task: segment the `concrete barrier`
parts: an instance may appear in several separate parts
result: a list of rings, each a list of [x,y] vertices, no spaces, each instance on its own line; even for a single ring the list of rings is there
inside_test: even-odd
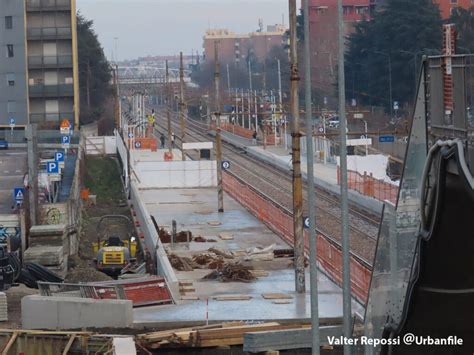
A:
[[[93,328],[126,328],[133,326],[133,316],[132,301],[128,300],[98,300],[85,298],[65,297],[50,297],[34,295],[24,296],[21,303],[22,327],[26,329],[70,329]]]
[[[174,300],[177,300],[177,296],[179,295],[179,282],[174,270],[170,263],[165,250],[163,246],[153,223],[150,215],[145,205],[141,200],[139,190],[135,181],[131,181],[131,199],[136,215],[137,220],[139,221],[140,227],[144,234],[144,238],[145,245],[149,252],[154,256],[157,266],[157,274],[165,277]]]

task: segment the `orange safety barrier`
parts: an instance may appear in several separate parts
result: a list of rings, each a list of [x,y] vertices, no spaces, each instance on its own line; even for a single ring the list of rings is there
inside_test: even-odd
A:
[[[228,123],[224,123],[221,125],[221,129],[242,137],[249,139],[253,139],[252,138],[254,131],[248,129],[240,126],[238,125]]]
[[[132,143],[133,144],[133,148],[132,149],[142,150],[146,150],[148,149],[152,151],[156,152],[158,147],[157,140],[154,138],[144,138],[138,137],[140,138],[129,139],[129,145],[130,147]]]
[[[90,191],[88,188],[83,188],[80,192],[81,199],[85,201],[89,199]]]
[[[164,160],[167,161],[172,161],[173,159],[173,153],[171,152],[165,152],[164,155]]]
[[[269,201],[255,190],[245,183],[227,173],[223,173],[223,186],[225,191],[278,235],[282,238],[287,241],[289,245],[293,245],[293,217],[286,211]],[[317,257],[320,265],[333,281],[342,287],[342,252],[341,247],[323,235],[318,234],[318,250]],[[366,303],[371,277],[371,271],[370,267],[351,254],[350,264],[351,272],[351,287],[353,295],[362,303]],[[307,234],[305,231],[305,246],[306,252],[309,252],[309,243]]]
[[[367,174],[365,171],[363,175],[355,171],[348,170],[348,188],[352,190],[356,191],[366,196],[372,197],[381,201],[387,200],[395,204],[398,196],[399,186],[374,178],[372,174]],[[338,165],[337,170],[337,181],[340,185],[340,169]]]

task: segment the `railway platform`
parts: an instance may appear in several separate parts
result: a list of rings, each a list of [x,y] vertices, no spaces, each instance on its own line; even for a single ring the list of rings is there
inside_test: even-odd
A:
[[[196,188],[194,189],[145,189],[140,191],[140,196],[148,211],[156,220],[159,227],[171,232],[172,220],[176,221],[177,231],[191,231],[193,238],[200,237],[211,242],[195,241],[163,244],[167,250],[168,256],[172,254],[184,258],[191,258],[199,254],[208,253],[211,247],[229,254],[242,255],[230,261],[234,262],[238,259],[244,265],[249,265],[261,275],[251,282],[221,282],[217,280],[202,280],[211,270],[206,268],[189,271],[174,270],[180,283],[192,284],[194,292],[180,297],[175,305],[154,306],[134,309],[134,321],[137,326],[146,326],[169,323],[180,326],[206,321],[246,320],[253,321],[263,320],[306,319],[310,318],[309,273],[306,279],[308,283],[306,294],[296,294],[294,290],[294,272],[291,258],[269,258],[250,252],[256,248],[275,250],[292,248],[288,244],[226,193],[224,199],[225,213],[217,213],[217,191],[213,188]],[[320,296],[320,316],[324,318],[337,318],[342,316],[342,290],[324,274],[318,273]],[[283,299],[265,299],[262,294],[275,294],[284,295]],[[354,301],[353,310],[361,315],[362,307]]]

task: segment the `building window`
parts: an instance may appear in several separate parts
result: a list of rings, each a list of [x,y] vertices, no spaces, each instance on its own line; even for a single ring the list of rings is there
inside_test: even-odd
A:
[[[459,2],[456,0],[451,0],[451,4],[456,4]]]
[[[5,16],[5,28],[8,29],[12,29],[13,27],[13,20],[12,16]]]
[[[8,101],[7,104],[7,112],[10,113],[15,113],[16,111],[16,101]]]
[[[13,73],[7,73],[6,78],[7,76],[7,82],[8,86],[14,86],[15,84],[15,74]]]
[[[13,44],[7,44],[6,47],[6,55],[9,59],[10,58],[14,57],[14,51]]]

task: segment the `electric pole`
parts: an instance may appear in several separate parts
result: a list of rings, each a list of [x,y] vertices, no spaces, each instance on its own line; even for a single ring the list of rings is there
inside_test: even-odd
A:
[[[167,117],[168,142],[167,143],[169,152],[171,153],[172,151],[172,147],[171,142],[172,144],[171,118],[170,112],[171,92],[169,78],[169,73],[168,60],[166,60],[166,72],[165,76],[166,80],[166,89],[167,93],[166,98],[167,103],[166,107]]]
[[[231,88],[230,81],[230,77],[229,64],[226,64],[227,76],[227,82],[228,92],[230,96]]]
[[[320,355],[319,322],[318,298],[317,257],[317,240],[315,218],[316,220],[316,214],[314,178],[314,161],[312,111],[311,77],[310,48],[309,15],[309,0],[303,0],[304,22],[304,46],[305,68],[305,110],[307,154],[307,185],[309,217],[309,227],[308,234],[310,250],[310,278],[311,308],[312,338],[312,355]]]
[[[296,0],[289,0],[290,30],[290,65],[291,75],[290,98],[291,102],[292,122],[291,132],[292,138],[292,155],[293,177],[293,213],[294,235],[294,252],[295,274],[295,288],[298,293],[305,293],[305,271],[304,248],[303,221],[303,217],[302,212],[303,208],[302,187],[300,140],[299,113],[298,90],[299,77],[297,57],[296,15]]]
[[[182,156],[182,160],[185,161],[186,160],[183,147],[184,147],[185,139],[186,128],[185,123],[185,109],[184,88],[184,71],[183,58],[183,54],[184,53],[180,52],[180,105],[181,127],[181,134],[182,150],[181,154]]]
[[[37,124],[28,124],[26,131],[27,144],[28,176],[28,200],[29,214],[30,226],[35,226],[37,223],[38,193],[38,181],[37,174],[38,170],[37,155]]]
[[[215,76],[214,74],[215,82],[215,104],[216,112],[215,110],[216,124],[216,153],[217,173],[218,195],[218,212],[224,212],[223,193],[222,168],[222,153],[221,140],[220,103],[219,83],[220,81],[220,66],[218,60],[218,45],[217,41],[214,42],[215,56]]]
[[[352,333],[351,328],[351,291],[350,268],[349,239],[348,199],[347,166],[347,147],[346,136],[347,132],[346,127],[347,127],[345,107],[345,83],[344,60],[344,32],[343,9],[342,0],[338,0],[338,79],[340,130],[340,152],[341,196],[341,217],[342,239],[343,275],[343,336],[350,338]],[[344,344],[344,355],[351,354],[351,346],[348,344]]]

